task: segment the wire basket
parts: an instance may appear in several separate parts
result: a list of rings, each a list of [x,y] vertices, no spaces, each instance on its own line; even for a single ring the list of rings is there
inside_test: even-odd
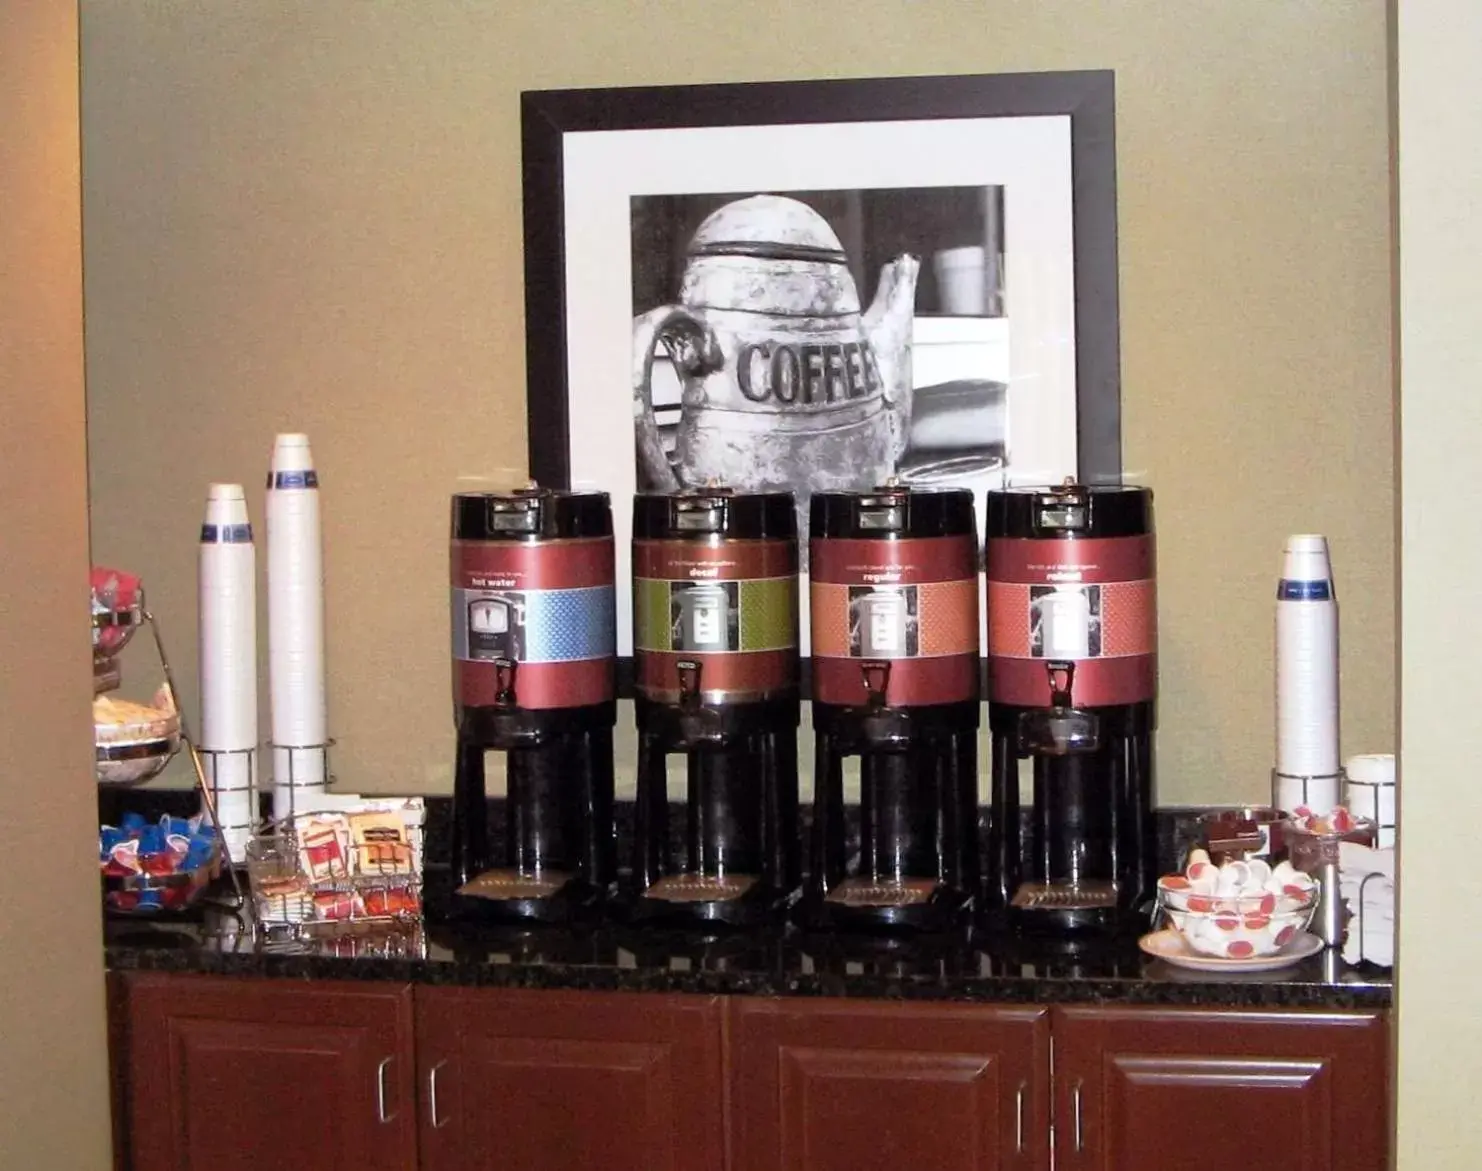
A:
[[[163,912],[180,912],[192,909],[222,871],[222,853],[218,839],[212,846],[204,863],[193,869],[160,873],[141,872],[127,875],[102,874],[105,905],[110,912],[129,915],[151,915]]]
[[[304,814],[248,841],[247,868],[256,918],[263,926],[332,927],[350,923],[418,921],[421,917],[423,830],[420,821],[405,820],[399,811],[381,808],[358,812],[337,810]],[[355,818],[376,817],[387,831],[376,835],[361,830]],[[401,836],[388,832],[391,821],[400,821]]]

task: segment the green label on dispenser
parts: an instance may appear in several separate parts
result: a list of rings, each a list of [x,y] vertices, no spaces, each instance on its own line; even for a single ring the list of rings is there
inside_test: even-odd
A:
[[[734,653],[793,649],[797,643],[796,616],[796,577],[728,581],[680,581],[638,578],[634,580],[634,643],[638,650],[677,653]]]
[[[669,605],[670,581],[638,578],[634,582],[633,602],[634,606],[634,643],[637,648],[645,650],[669,651],[671,639]]]
[[[790,649],[797,645],[796,612],[796,578],[782,578],[741,581],[740,586],[740,617],[742,650]]]

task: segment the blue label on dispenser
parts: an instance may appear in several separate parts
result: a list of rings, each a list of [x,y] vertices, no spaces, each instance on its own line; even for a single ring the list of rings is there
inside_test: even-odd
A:
[[[503,591],[453,589],[453,657],[472,661],[506,659],[524,663],[556,663],[608,658],[615,654],[614,590],[610,585],[574,589]]]
[[[1278,583],[1277,599],[1283,601],[1331,601],[1333,596],[1331,583],[1327,580],[1309,581],[1283,579]]]

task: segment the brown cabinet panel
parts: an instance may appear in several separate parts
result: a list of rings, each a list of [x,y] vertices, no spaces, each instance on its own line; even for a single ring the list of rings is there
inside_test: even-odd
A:
[[[403,986],[146,975],[129,979],[127,1000],[128,1082],[131,1165],[141,1171],[288,1171],[309,1166],[336,1171],[413,1171],[417,1166],[411,992]]]
[[[733,1171],[897,1171],[908,1166],[938,1171],[989,1171],[1048,1167],[1048,1011],[1035,1008],[758,999],[732,1003],[731,1115]]]
[[[1224,1012],[1140,1008],[1056,1009],[1055,1036],[1057,1153],[1062,1167],[1100,1171],[1240,1171],[1275,1165],[1292,1171],[1383,1171],[1388,1160],[1388,1026],[1376,1014]]]
[[[417,993],[418,1058],[423,1099],[421,1152],[424,1171],[660,1171],[720,1171],[724,1166],[721,1007],[714,998],[624,994],[425,988]]]
[[[128,990],[125,979],[121,974],[110,972],[105,975],[105,989],[108,1018],[108,1048],[110,1067],[110,1105],[113,1154],[112,1171],[129,1171],[131,1164],[129,1154],[129,1129],[127,1120],[128,1098],[128,1058],[129,1050],[127,1030]]]

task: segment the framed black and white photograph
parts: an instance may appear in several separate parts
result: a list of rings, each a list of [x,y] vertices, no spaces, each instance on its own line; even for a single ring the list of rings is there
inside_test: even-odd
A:
[[[1116,481],[1121,471],[1113,79],[1109,71],[533,92],[522,95],[530,469],[541,484],[610,491],[619,548],[619,654],[630,655],[627,543],[633,493],[722,484],[739,491],[789,489],[798,495],[802,534],[811,491],[868,489],[893,478],[907,485],[968,487],[979,497],[1004,485]]]

